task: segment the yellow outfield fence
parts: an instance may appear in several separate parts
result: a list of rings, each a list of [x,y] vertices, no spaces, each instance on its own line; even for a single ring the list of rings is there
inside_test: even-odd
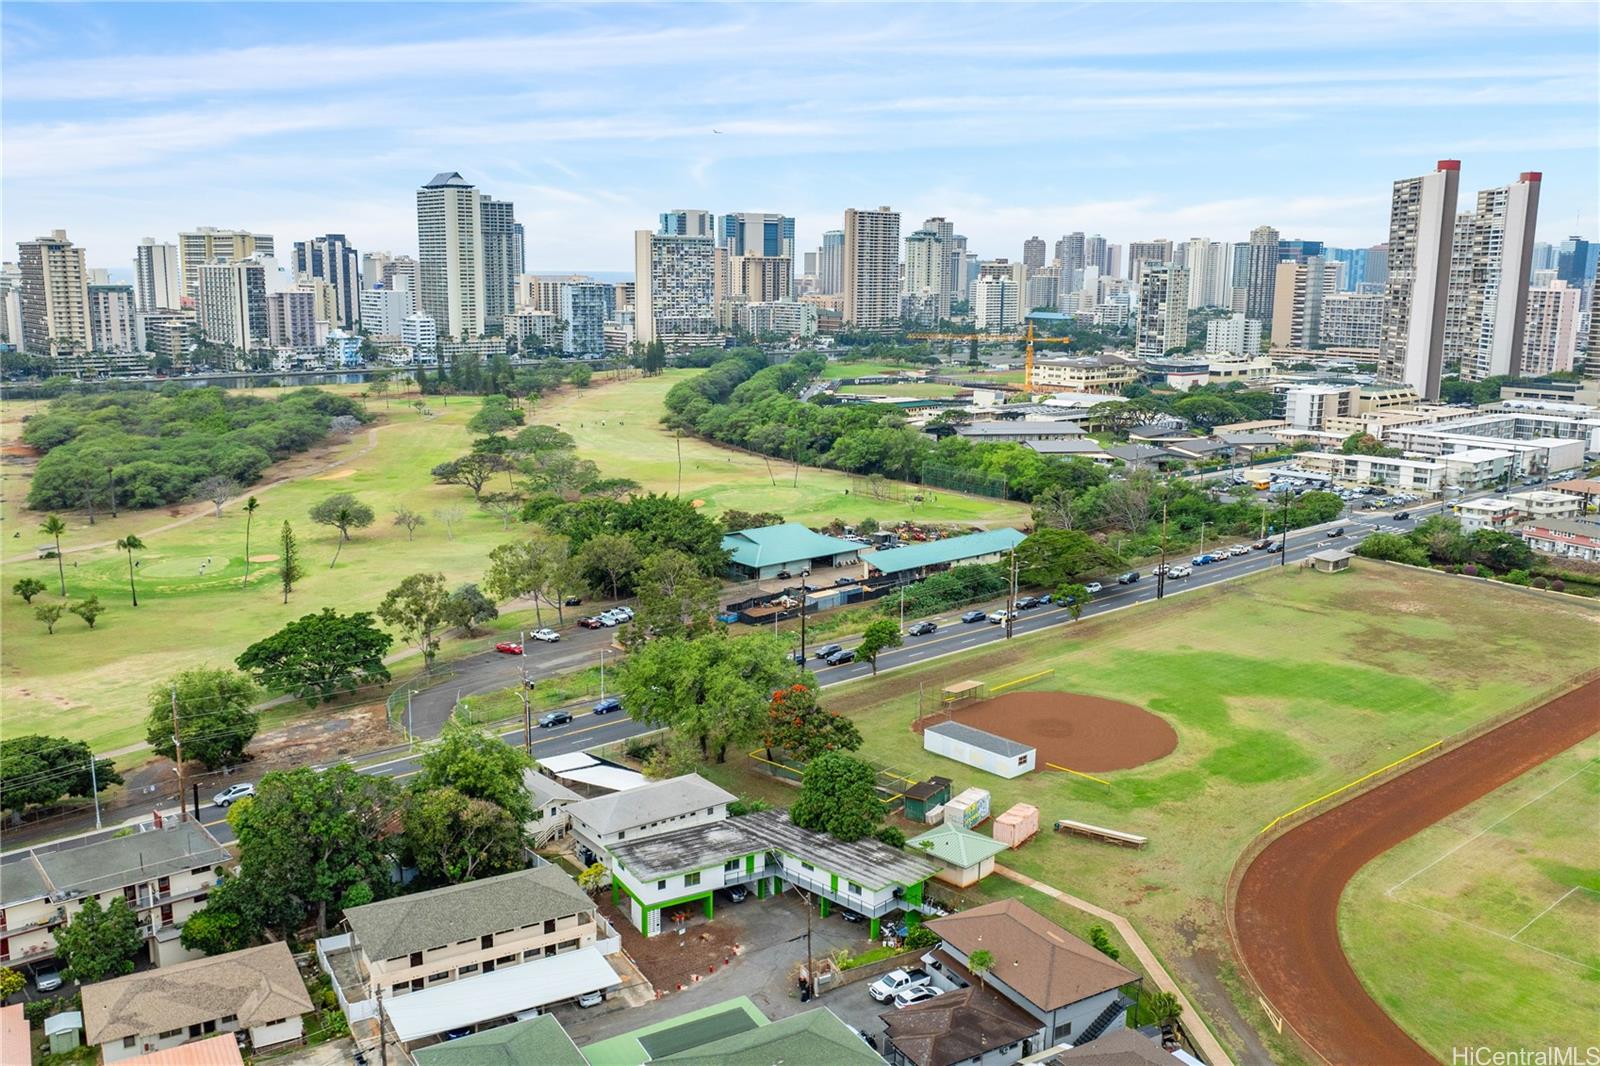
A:
[[[1054,668],[1041,671],[994,686],[989,689],[991,695],[998,693],[1006,689],[1021,685],[1055,673]]]
[[[1260,830],[1258,835],[1265,833],[1287,819],[1307,809],[1357,786],[1374,777],[1441,746],[1445,741],[1438,740],[1386,765],[1368,773],[1336,789],[1303,804],[1275,818]]]
[[[1069,773],[1107,786],[1112,785],[1110,781],[1093,775],[1078,771],[1050,762],[1046,762],[1046,766],[1053,769]]]

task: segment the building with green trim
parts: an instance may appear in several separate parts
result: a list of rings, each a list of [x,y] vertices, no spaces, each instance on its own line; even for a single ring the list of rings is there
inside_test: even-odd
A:
[[[963,828],[953,823],[944,823],[931,830],[907,841],[907,847],[924,852],[941,867],[935,878],[958,887],[966,887],[976,883],[993,872],[995,856],[1006,850],[1009,845]]]
[[[877,939],[882,917],[903,910],[913,922],[922,914],[924,885],[939,869],[927,860],[869,838],[849,843],[793,825],[786,810],[774,809],[708,824],[697,825],[637,841],[620,842],[610,847],[613,901],[628,913],[634,925],[648,936],[661,932],[663,915],[700,909],[708,920],[714,917],[715,890],[740,885],[752,887],[758,898],[794,887],[815,895],[822,915],[839,906],[865,916],[870,922],[869,937]]]
[[[803,570],[854,564],[859,561],[860,544],[814,532],[799,523],[784,523],[729,533],[722,538],[721,547],[730,554],[730,567],[742,576],[760,579],[777,577],[782,571],[798,577]]]

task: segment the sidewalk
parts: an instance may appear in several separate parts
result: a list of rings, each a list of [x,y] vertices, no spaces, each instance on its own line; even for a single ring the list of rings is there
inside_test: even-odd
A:
[[[994,869],[997,874],[1027,886],[1070,906],[1090,914],[1112,925],[1134,952],[1150,978],[1161,990],[1172,993],[1183,1007],[1183,1018],[1194,1023],[1185,1027],[1199,1045],[1210,1066],[1234,1066],[1233,1062],[1174,980],[1128,921],[1121,916],[996,863]]]

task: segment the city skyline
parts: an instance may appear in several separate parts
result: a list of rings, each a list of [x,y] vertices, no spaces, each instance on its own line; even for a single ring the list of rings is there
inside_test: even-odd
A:
[[[355,248],[417,254],[414,190],[436,171],[451,171],[515,204],[526,233],[527,270],[628,271],[636,230],[673,206],[794,216],[796,250],[814,250],[849,208],[889,204],[907,220],[947,216],[981,257],[1021,259],[1024,239],[1083,230],[1117,244],[1158,239],[1244,242],[1257,224],[1337,246],[1368,247],[1385,239],[1394,176],[1425,171],[1436,158],[1460,158],[1466,187],[1502,187],[1527,169],[1544,172],[1538,241],[1596,234],[1594,105],[1600,69],[1584,35],[1593,13],[1577,4],[1520,8],[1513,24],[1495,7],[1404,6],[1271,8],[1022,8],[861,9],[881,16],[848,35],[825,36],[804,8],[648,7],[587,9],[474,5],[415,12],[403,25],[374,25],[362,6],[7,6],[1,16],[7,77],[3,239],[7,248],[64,227],[95,266],[129,274],[137,242],[213,225],[273,235],[283,247],[309,233],[344,233]],[[772,84],[750,93],[749,77],[703,66],[720,48],[763,37],[791,43],[762,69]],[[1070,47],[1051,45],[1052,28],[1070,32]],[[1015,153],[1024,166],[995,167],[996,158]]]

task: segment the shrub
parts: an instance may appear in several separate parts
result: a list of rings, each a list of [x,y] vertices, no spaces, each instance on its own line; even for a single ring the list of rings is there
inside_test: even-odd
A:
[[[876,839],[888,846],[896,848],[904,848],[906,841],[906,837],[903,831],[896,827],[887,825],[880,828],[875,834]]]
[[[1500,580],[1506,583],[1522,586],[1528,586],[1530,583],[1530,576],[1528,571],[1520,569],[1514,569],[1501,576]]]
[[[1479,570],[1476,564],[1468,563],[1459,568],[1460,572],[1468,576],[1478,576]]]
[[[1550,587],[1553,591],[1560,592],[1564,592],[1566,589],[1566,583],[1560,578],[1555,578],[1550,583]]]
[[[1538,589],[1547,589],[1549,585],[1549,581],[1544,576],[1536,576],[1531,579],[1531,587]]]
[[[940,942],[939,936],[924,924],[918,924],[909,931],[904,943],[907,948],[916,949],[931,948]]]

